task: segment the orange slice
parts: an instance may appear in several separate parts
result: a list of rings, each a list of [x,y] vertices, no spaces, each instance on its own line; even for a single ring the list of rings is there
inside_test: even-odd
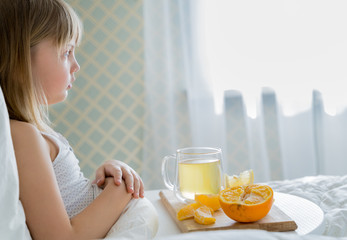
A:
[[[210,208],[204,205],[202,205],[202,206],[196,209],[194,213],[194,218],[195,222],[199,223],[200,224],[207,225],[215,223],[216,219],[212,216],[213,212],[214,211]]]
[[[200,203],[196,202],[183,206],[178,212],[177,215],[177,219],[181,221],[182,220],[183,220],[194,217],[194,213],[196,209],[198,209],[201,205]]]
[[[271,208],[273,203],[273,191],[270,187],[266,185],[253,184],[251,185],[246,185],[230,188],[223,190],[219,193],[219,200],[222,208],[225,214],[230,218],[236,221],[241,222],[252,222],[257,221],[261,219],[267,215]]]
[[[213,211],[215,211],[221,208],[221,206],[219,200],[219,195],[217,194],[196,194],[195,197],[195,201],[201,203],[199,204],[205,205],[213,209]]]

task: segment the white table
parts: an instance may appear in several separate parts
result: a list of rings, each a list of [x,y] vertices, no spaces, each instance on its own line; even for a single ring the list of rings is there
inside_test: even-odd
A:
[[[275,200],[274,204],[295,221],[298,226],[296,231],[299,235],[303,235],[311,233],[316,234],[322,234],[324,230],[324,214],[322,210],[314,203],[303,198],[283,193],[275,192],[274,196]],[[161,201],[159,194],[160,190],[150,190],[145,192],[145,196],[152,202],[156,209],[158,213],[159,219],[159,228],[156,237],[162,237],[181,233],[179,229],[165,208]]]

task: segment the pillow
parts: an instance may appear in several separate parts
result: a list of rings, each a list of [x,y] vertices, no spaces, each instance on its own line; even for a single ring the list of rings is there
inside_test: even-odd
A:
[[[8,113],[1,88],[0,89],[0,167],[0,219],[0,239],[31,239],[28,229],[25,222],[25,216],[23,208],[19,198],[19,183],[17,167],[14,153],[10,131],[9,118]]]

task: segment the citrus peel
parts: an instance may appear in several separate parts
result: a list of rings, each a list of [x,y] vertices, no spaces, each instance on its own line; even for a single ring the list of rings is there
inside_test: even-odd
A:
[[[252,169],[250,169],[240,173],[239,175],[234,175],[230,176],[226,174],[224,174],[225,186],[226,188],[237,187],[239,186],[253,184],[254,182],[254,173]]]

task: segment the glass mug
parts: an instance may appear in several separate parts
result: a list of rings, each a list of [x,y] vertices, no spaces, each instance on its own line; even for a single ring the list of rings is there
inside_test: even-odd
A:
[[[178,149],[175,154],[169,155],[164,157],[162,163],[162,176],[166,187],[174,192],[177,198],[183,202],[187,202],[190,200],[194,200],[195,194],[218,194],[224,185],[222,162],[222,154],[221,149],[217,148],[201,147],[191,147],[187,148]],[[175,165],[173,173],[175,176],[174,182],[170,180],[169,176],[168,161],[175,161]]]

